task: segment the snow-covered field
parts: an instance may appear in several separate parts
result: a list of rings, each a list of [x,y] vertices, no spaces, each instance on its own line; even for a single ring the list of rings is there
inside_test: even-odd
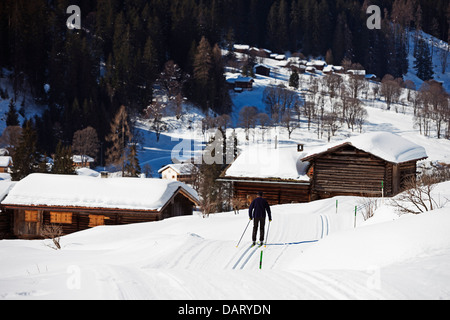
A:
[[[204,218],[198,216],[175,218],[160,222],[114,227],[100,227],[64,237],[61,241],[62,251],[50,249],[48,241],[0,241],[0,299],[153,299],[212,300],[369,299],[450,299],[450,207],[416,216],[409,215],[399,217],[386,199],[376,212],[374,220],[363,221],[361,213],[357,215],[357,229],[354,228],[354,205],[360,205],[360,199],[353,197],[341,197],[307,204],[274,206],[267,248],[250,248],[250,234],[249,230],[240,247],[235,247],[248,221],[247,213],[243,211],[238,215],[223,213]],[[443,183],[434,191],[450,198],[450,183]],[[263,267],[259,269],[261,249],[263,252]],[[336,214],[336,199],[340,205]]]

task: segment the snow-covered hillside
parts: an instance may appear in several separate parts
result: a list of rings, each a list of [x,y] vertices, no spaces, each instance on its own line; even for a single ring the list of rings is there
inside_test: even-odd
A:
[[[267,248],[250,248],[250,235],[249,231],[239,249],[236,245],[248,221],[247,213],[243,210],[240,215],[221,213],[205,219],[200,216],[174,218],[160,222],[114,227],[100,227],[61,238],[62,250],[56,251],[48,247],[49,241],[0,241],[0,299],[207,299],[270,300],[311,299],[450,299],[450,235],[447,230],[450,223],[450,207],[417,216],[408,215],[399,217],[387,199],[376,211],[374,220],[364,221],[360,212],[356,218],[357,229],[354,228],[354,206],[361,204],[360,199],[353,197],[342,197],[306,204],[274,206]],[[442,197],[450,197],[450,183],[443,183],[434,191]],[[259,269],[261,249],[263,252],[263,268]],[[336,199],[340,205],[336,214]]]

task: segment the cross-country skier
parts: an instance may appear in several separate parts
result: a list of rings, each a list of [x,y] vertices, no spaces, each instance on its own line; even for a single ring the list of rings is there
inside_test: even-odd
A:
[[[260,230],[260,245],[262,245],[264,241],[265,229],[266,211],[270,221],[272,221],[271,209],[267,201],[263,197],[263,193],[259,192],[256,199],[252,203],[249,209],[249,218],[254,221],[253,235],[252,239],[253,241],[253,245],[256,245],[257,234],[258,230],[258,225]]]

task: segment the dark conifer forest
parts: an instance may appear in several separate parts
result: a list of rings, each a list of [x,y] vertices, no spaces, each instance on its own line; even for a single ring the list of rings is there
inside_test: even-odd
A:
[[[220,48],[229,48],[232,44],[241,43],[278,52],[300,52],[306,56],[325,56],[338,65],[345,59],[362,65],[367,71],[381,77],[388,73],[397,78],[406,73],[407,67],[405,48],[408,44],[405,31],[421,30],[448,42],[450,4],[445,0],[210,0],[0,0],[0,69],[10,70],[15,95],[29,89],[38,102],[48,106],[42,116],[32,119],[31,124],[37,132],[39,149],[46,154],[54,153],[59,142],[70,146],[75,132],[90,127],[94,128],[103,143],[110,130],[110,124],[122,105],[127,106],[129,113],[141,114],[152,101],[156,81],[160,78],[167,62],[172,61],[180,68],[178,77],[183,78],[183,96],[200,106],[204,111],[211,110],[220,115],[232,111],[226,90]],[[367,16],[366,9],[372,3],[382,8],[382,30],[369,30],[366,26]],[[70,5],[78,5],[81,10],[81,30],[69,30],[66,24],[69,15],[65,12]],[[45,90],[45,84],[49,84],[50,90]]]

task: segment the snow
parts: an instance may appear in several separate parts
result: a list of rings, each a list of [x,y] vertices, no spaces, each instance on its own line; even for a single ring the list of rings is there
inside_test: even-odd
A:
[[[372,132],[370,133],[363,134],[340,142],[333,145],[328,145],[323,148],[317,148],[305,158],[314,157],[314,155],[319,154],[342,144],[349,144],[360,150],[363,150],[389,162],[397,164],[415,160],[422,160],[428,157],[425,148],[397,135],[387,132]]]
[[[5,167],[9,167],[9,166],[12,162],[12,157],[8,156],[0,156],[0,167],[7,168]]]
[[[89,207],[98,208],[158,211],[162,209],[178,189],[182,188],[194,198],[198,198],[197,192],[183,183],[178,182],[156,179],[120,178],[104,179],[87,176],[72,176],[41,174],[32,174],[17,183],[13,189],[2,203],[6,205],[49,206]]]
[[[447,230],[450,223],[450,206],[418,216],[399,216],[392,214],[388,219],[371,224],[357,216],[357,229],[353,228],[354,218],[353,207],[360,200],[355,197],[340,197],[306,204],[273,206],[273,221],[270,227],[268,247],[249,249],[250,233],[247,233],[241,246],[235,247],[248,221],[247,212],[215,214],[206,219],[200,216],[178,217],[158,222],[123,226],[102,226],[61,238],[62,250],[56,251],[48,247],[49,241],[0,241],[0,300],[27,299],[105,299],[234,300],[361,299],[450,299],[450,235]],[[395,211],[386,200],[377,211]],[[439,189],[450,197],[450,186],[447,182]],[[263,269],[259,270],[260,250],[264,250]],[[340,203],[337,214],[335,207],[336,199]]]
[[[388,199],[376,199],[381,203],[373,217],[366,221],[358,210],[355,229],[355,206],[361,206],[361,197],[340,197],[303,204],[292,204],[273,207],[273,221],[270,226],[269,245],[264,250],[263,270],[258,270],[260,248],[249,249],[250,231],[245,235],[242,246],[235,248],[249,220],[245,209],[238,216],[228,212],[215,214],[206,219],[199,215],[174,218],[158,222],[121,226],[102,226],[61,238],[62,250],[56,251],[48,247],[49,241],[0,241],[0,300],[28,299],[185,299],[192,300],[360,299],[450,299],[450,203],[445,203],[450,197],[450,185],[447,181],[433,191],[445,208],[416,216],[400,216]],[[303,120],[301,129],[293,131],[291,140],[283,128],[251,129],[250,141],[245,141],[243,128],[236,128],[242,155],[226,173],[237,177],[284,177],[288,179],[303,179],[304,168],[299,167],[300,160],[306,156],[349,141],[357,147],[375,153],[393,163],[429,156],[427,161],[450,163],[450,141],[421,135],[413,125],[413,113],[410,105],[399,105],[401,112],[387,111],[384,99],[367,100],[360,97],[368,113],[368,120],[362,130],[370,135],[361,138],[343,126],[328,144],[325,138],[319,138],[314,124],[309,132]],[[133,179],[133,185],[121,179],[104,179],[89,177],[57,178],[53,181],[32,175],[34,189],[18,183],[9,196],[27,195],[26,202],[46,203],[67,201],[96,202],[113,205],[123,201],[128,206],[151,205],[158,196],[143,179]],[[139,155],[141,166],[150,164],[155,174],[162,167],[172,162],[172,158],[190,159],[209,137],[202,133],[197,121],[204,116],[197,110],[186,107],[182,122],[166,116],[169,128],[157,142],[146,121],[138,120],[138,129],[143,139]],[[234,104],[232,120],[237,125],[239,112],[243,106],[256,106],[261,113],[266,111],[261,96],[268,85],[287,84],[290,73],[274,59],[260,59],[259,63],[271,67],[271,77],[256,76],[253,90],[231,95]],[[449,90],[450,72],[442,74],[438,62],[438,49],[433,54],[436,78]],[[301,74],[298,94],[307,93],[310,77],[322,77],[321,71],[314,75]],[[410,50],[410,70],[404,79],[412,79],[419,89],[422,82],[414,75]],[[123,198],[111,191],[115,182],[127,193]],[[182,143],[190,147],[180,155],[173,150]],[[300,141],[305,144],[305,153],[297,153],[296,145]],[[12,182],[2,180],[0,187],[6,193]],[[278,151],[266,141],[278,138]],[[6,111],[10,100],[1,100],[0,109]],[[85,181],[76,179],[89,179],[87,191],[80,187]],[[275,164],[262,169],[255,164]],[[380,84],[370,83],[370,88]]]
[[[254,147],[250,147],[241,154],[231,166],[227,169],[225,177],[258,178],[270,178],[305,181],[309,182],[309,177],[305,174],[309,163],[303,163],[300,159],[306,154],[298,152],[296,147],[289,146],[275,149],[275,146],[258,146]]]

